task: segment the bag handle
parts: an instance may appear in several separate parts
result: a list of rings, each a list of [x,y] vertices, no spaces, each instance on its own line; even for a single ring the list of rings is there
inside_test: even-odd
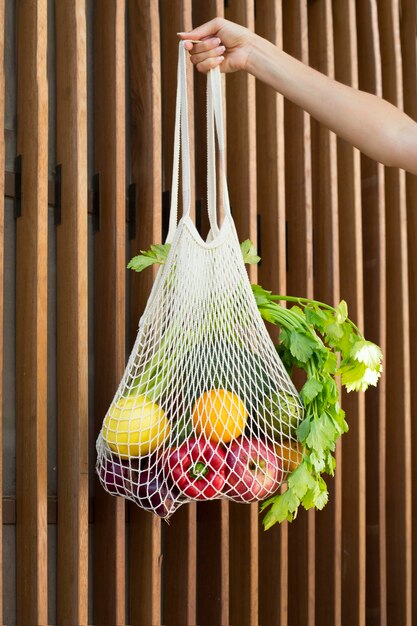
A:
[[[181,155],[183,216],[189,215],[191,202],[189,130],[188,125],[188,108],[185,39],[179,43],[179,50],[177,76],[176,110],[174,136],[174,147],[169,228],[166,242],[171,243],[174,237],[178,220],[179,156]],[[230,214],[230,207],[225,170],[225,159],[222,100],[221,77],[219,68],[215,68],[208,73],[207,82],[207,192],[208,214],[212,235],[216,236],[219,230],[217,222],[216,201],[216,170],[215,131],[218,139],[220,167],[222,180],[223,204],[225,216]]]
[[[216,199],[216,167],[215,134],[217,135],[222,191],[223,207],[225,216],[230,216],[231,212],[226,175],[225,144],[223,118],[223,100],[222,93],[221,74],[218,66],[209,71],[207,78],[207,202],[210,225],[215,236],[218,231]]]

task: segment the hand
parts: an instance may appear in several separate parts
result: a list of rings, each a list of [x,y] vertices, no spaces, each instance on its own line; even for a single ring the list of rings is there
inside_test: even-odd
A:
[[[213,68],[220,65],[221,71],[225,73],[246,69],[252,46],[252,42],[255,35],[246,28],[222,18],[216,18],[188,32],[177,33],[181,39],[201,40],[201,43],[192,43],[188,41],[184,46],[190,53],[191,61],[200,72],[206,73]]]

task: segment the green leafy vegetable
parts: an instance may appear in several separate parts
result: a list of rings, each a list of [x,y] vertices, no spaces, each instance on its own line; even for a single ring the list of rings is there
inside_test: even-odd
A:
[[[273,294],[254,283],[252,290],[259,311],[264,320],[280,327],[279,343],[276,348],[287,371],[291,374],[294,368],[305,371],[307,379],[301,390],[300,395],[305,410],[304,419],[297,429],[297,436],[304,449],[302,462],[289,476],[286,490],[262,503],[260,511],[268,510],[263,520],[265,530],[285,520],[292,521],[296,516],[299,507],[323,509],[328,500],[328,492],[323,472],[333,476],[336,464],[333,454],[337,439],[348,430],[345,414],[340,405],[340,393],[336,377],[341,377],[341,384],[349,391],[365,391],[371,385],[376,386],[382,371],[382,352],[377,345],[365,339],[359,329],[348,317],[348,306],[343,300],[335,307],[314,300]],[[141,373],[140,380],[133,381],[133,391],[137,393],[146,386],[148,394],[158,395],[163,376],[167,375],[173,357],[161,365],[161,356],[164,350],[164,337],[157,352]],[[170,248],[169,244],[153,245],[131,260],[127,267],[139,272],[153,264],[165,264]],[[240,244],[244,263],[257,264],[260,259],[252,242],[247,240]],[[284,428],[293,429],[295,416],[289,415]],[[279,303],[285,301],[294,303],[291,309]],[[275,421],[269,426],[274,431]],[[279,405],[278,396],[274,401]]]

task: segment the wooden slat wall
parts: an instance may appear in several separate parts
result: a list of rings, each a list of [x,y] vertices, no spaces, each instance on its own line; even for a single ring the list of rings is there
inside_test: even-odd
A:
[[[412,549],[411,524],[411,425],[410,402],[410,355],[406,204],[405,171],[386,167],[385,178],[386,224],[387,233],[386,244],[387,265],[386,269],[387,291],[387,339],[385,372],[388,380],[386,401],[387,419],[386,473],[387,537],[387,612],[388,624],[403,624],[407,626],[412,625],[411,553]],[[381,50],[383,96],[398,107],[403,108],[403,89],[398,0],[383,0],[378,3],[378,16]]]
[[[113,397],[124,370],[125,358],[125,298],[126,218],[125,127],[125,0],[115,3],[110,0],[105,0],[94,4],[94,170],[99,179],[99,229],[94,235],[94,348],[95,352],[94,369],[94,410],[97,436],[104,415]],[[95,490],[94,581],[94,623],[120,626],[126,623],[125,535],[125,503],[123,499],[111,497],[101,488],[96,480]]]
[[[286,192],[287,246],[287,294],[303,293],[308,297],[313,297],[313,250],[311,144],[310,117],[296,106],[286,101],[284,110],[285,128],[285,170]],[[297,523],[288,528],[288,624],[302,624],[306,626],[313,626],[315,622],[315,514],[312,510],[307,513],[303,509],[297,517]],[[283,2],[283,46],[285,51],[304,62],[308,62],[308,15],[307,2],[303,0],[299,2]],[[292,583],[297,579],[297,585]]]
[[[47,409],[47,238],[48,128],[48,97],[46,43],[47,21],[47,1],[24,0],[17,2],[17,62],[18,92],[17,113],[18,117],[17,152],[22,155],[22,191],[21,214],[16,223],[16,345],[16,497],[17,620],[19,624],[47,624],[47,461],[46,457]]]
[[[333,303],[346,298],[351,316],[385,352],[385,373],[377,390],[342,396],[351,430],[338,445],[336,477],[328,480],[331,501],[322,513],[302,512],[291,526],[286,523],[263,533],[256,505],[245,507],[220,501],[180,507],[169,526],[133,505],[107,495],[94,478],[95,438],[121,376],[155,275],[152,269],[137,276],[125,270],[126,259],[165,237],[171,180],[178,32],[220,15],[241,23],[318,70],[349,85],[385,97],[417,120],[417,12],[415,0],[207,0],[118,0],[59,2],[20,0],[8,11],[17,11],[17,104],[5,97],[7,117],[18,114],[16,154],[22,154],[21,216],[16,217],[16,493],[6,493],[3,524],[16,524],[16,563],[3,562],[3,573],[16,566],[16,595],[3,597],[3,615],[16,613],[16,624],[51,624],[55,607],[57,624],[169,626],[256,626],[411,626],[417,621],[417,547],[411,536],[417,515],[417,475],[415,468],[417,393],[411,379],[417,360],[412,341],[416,334],[417,278],[415,260],[417,177],[378,164],[334,136],[302,111],[244,72],[224,77],[230,198],[239,236],[259,243],[263,263],[250,269],[250,278],[275,292],[313,296]],[[56,496],[47,492],[47,385],[47,335],[55,331],[48,319],[47,231],[48,219],[48,134],[51,144],[49,171],[60,164],[61,190],[57,225],[57,415],[48,415],[57,428],[58,482]],[[192,158],[195,162],[195,197],[191,209],[206,232],[206,178],[205,79],[188,65]],[[48,556],[47,524],[57,524],[56,564],[52,542]],[[88,361],[88,336],[94,336],[94,358]],[[5,41],[4,3],[0,1],[0,23]],[[5,327],[2,341],[12,347],[14,339]],[[88,211],[93,212],[94,234],[88,233]],[[93,303],[92,327],[87,322],[89,297]],[[5,148],[11,152],[13,131],[8,131]],[[50,202],[59,199],[50,180]],[[0,120],[4,115],[1,73]],[[3,260],[0,256],[0,283],[3,287]],[[128,192],[134,209],[126,213]],[[0,36],[0,61],[6,44]],[[5,246],[0,218],[0,246]],[[8,184],[7,195],[19,193]]]
[[[258,267],[258,281],[276,293],[286,293],[286,224],[284,106],[283,97],[261,83],[256,84],[257,145],[257,174],[259,229],[258,240],[261,244],[260,256],[271,259],[271,263],[262,262]],[[288,524],[274,527],[270,533],[259,532],[259,572],[274,571],[274,576],[264,576],[259,587],[259,623],[287,625],[288,614]],[[282,2],[271,3],[266,0],[256,3],[256,32],[281,47],[283,42]]]
[[[366,413],[366,624],[378,626],[385,626],[387,617],[386,558],[386,450],[386,410],[385,401],[386,377],[383,376],[377,390],[370,390],[365,397]],[[362,155],[361,160],[362,204],[363,274],[366,336],[380,345],[384,354],[386,345],[386,278],[385,274],[386,262],[385,246],[386,232],[385,223],[384,166]],[[356,14],[358,49],[358,76],[360,89],[382,96],[382,74],[376,0],[369,0],[356,5]]]
[[[0,124],[4,128],[5,99],[4,53],[5,35],[5,9],[3,0],[0,4]],[[0,176],[0,293],[3,294],[4,284],[4,197],[4,178]],[[4,367],[3,350],[3,322],[4,318],[3,305],[3,297],[0,301],[0,405],[0,425],[3,426],[3,371]],[[5,144],[3,141],[0,147],[0,173],[5,169]],[[3,549],[0,545],[0,588],[3,589]],[[0,482],[2,492],[3,490],[3,474],[2,470],[3,460],[2,449],[0,449]],[[0,520],[3,524],[3,506],[0,502]],[[3,616],[3,600],[1,596],[0,601],[0,616]],[[0,617],[0,622],[3,623],[2,617]],[[0,440],[3,441],[3,436]]]
[[[401,31],[403,79],[404,111],[417,122],[417,82],[415,78],[417,74],[417,4],[412,0],[406,0],[401,3],[400,25]],[[417,177],[406,174],[408,251],[410,331],[410,371],[414,371],[417,364],[417,351],[413,349],[415,338],[417,334],[417,318],[414,312],[417,307],[417,277],[416,264],[413,258],[414,243],[417,236],[417,213],[415,209],[417,205]],[[417,423],[415,417],[417,413],[417,386],[411,384],[411,409],[412,423],[411,444],[414,451],[417,441]],[[412,520],[417,519],[417,483],[416,464],[412,468]],[[413,566],[412,595],[412,616],[417,615],[417,571]],[[412,563],[417,563],[417,541],[413,540],[412,553]]]
[[[88,624],[88,559],[84,558],[88,551],[88,355],[85,347],[88,343],[87,304],[87,216],[85,210],[88,199],[87,156],[87,70],[85,1],[79,0],[73,3],[56,3],[57,79],[57,162],[61,169],[61,222],[57,227],[57,353],[58,489],[58,563],[57,620],[61,625]]]
[[[342,494],[340,525],[339,531],[342,535],[343,571],[339,573],[341,586],[339,590],[341,606],[340,622],[365,626],[365,566],[366,562],[365,541],[365,407],[363,395],[343,393],[343,406],[348,416],[353,415],[354,419],[349,419],[350,429],[348,438],[339,447],[338,467],[344,471],[336,475]],[[339,224],[340,296],[348,302],[350,315],[361,328],[364,322],[363,301],[362,218],[360,180],[360,154],[354,147],[339,139],[337,147]],[[356,21],[355,2],[339,0],[333,4],[333,33],[335,52],[335,79],[354,87],[358,88]],[[343,447],[343,466],[340,457],[340,447]]]
[[[128,4],[129,48],[130,147],[131,161],[131,183],[135,185],[135,229],[130,247],[131,257],[140,249],[147,249],[153,243],[160,243],[162,234],[162,176],[161,135],[161,94],[160,75],[161,71],[159,14],[157,5],[154,1],[130,0]],[[131,558],[130,569],[130,622],[132,626],[161,623],[161,521],[155,516],[151,516],[135,507],[130,507],[130,555],[142,554],[142,559]],[[136,335],[139,317],[143,310],[152,285],[152,272],[136,275],[132,272],[130,278],[131,303],[130,308],[131,316],[129,346],[130,351]]]

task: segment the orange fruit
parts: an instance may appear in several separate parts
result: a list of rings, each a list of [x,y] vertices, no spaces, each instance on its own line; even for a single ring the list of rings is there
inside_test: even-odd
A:
[[[303,448],[300,443],[288,440],[283,440],[283,445],[277,444],[275,447],[275,451],[277,455],[282,461],[284,471],[292,472],[296,469],[301,462],[303,457]]]
[[[237,395],[227,390],[221,389],[211,389],[200,396],[193,407],[192,419],[195,431],[197,435],[205,434],[206,438],[216,442],[227,443],[238,437],[243,433],[248,415],[245,405]]]

